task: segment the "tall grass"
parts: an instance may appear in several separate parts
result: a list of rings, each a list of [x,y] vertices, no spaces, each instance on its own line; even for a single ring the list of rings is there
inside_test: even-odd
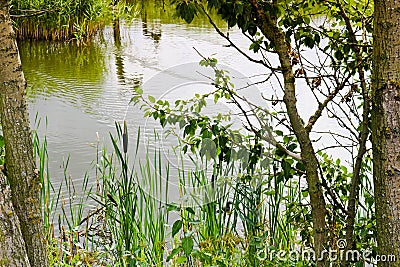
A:
[[[45,230],[48,233],[53,231],[52,223],[54,220],[54,215],[53,211],[57,208],[58,198],[56,199],[51,197],[51,193],[54,189],[52,185],[48,176],[48,164],[47,141],[45,137],[42,143],[36,131],[33,131],[33,139],[34,155],[36,155],[38,159],[37,162],[37,168],[41,183],[41,201],[43,204],[42,210],[43,214],[43,219]],[[40,119],[39,121],[36,115],[35,123],[36,122],[38,128],[40,124]]]
[[[90,37],[103,27],[105,20],[104,15],[109,7],[109,1],[103,0],[68,0],[54,1],[42,0],[26,1],[28,0],[19,1],[11,0],[11,11],[18,40],[27,39],[62,40],[67,40],[76,39],[82,41],[86,37]]]
[[[79,44],[84,44],[107,24],[120,18],[131,20],[137,16],[139,3],[135,1],[131,3],[127,1],[101,0],[62,0],[58,1],[40,0],[29,1],[25,0],[20,1],[11,0],[11,15],[14,22],[14,27],[18,40],[45,40],[56,41],[65,40],[70,41],[74,40]]]
[[[276,250],[292,251],[296,245],[302,246],[302,233],[304,224],[295,224],[302,217],[307,218],[308,209],[301,206],[304,189],[297,178],[279,179],[279,163],[271,159],[271,164],[262,167],[259,162],[253,162],[251,166],[234,159],[227,163],[218,162],[204,163],[201,158],[192,157],[192,163],[180,159],[181,165],[173,171],[158,148],[151,148],[150,144],[145,144],[145,151],[139,152],[141,140],[140,131],[133,143],[128,137],[128,126],[116,124],[116,135],[111,135],[112,151],[98,147],[95,176],[87,174],[81,186],[81,196],[65,170],[63,185],[55,191],[47,177],[43,176],[43,192],[44,214],[46,229],[51,229],[54,222],[57,204],[59,215],[59,235],[58,239],[50,230],[53,266],[70,266],[79,261],[103,266],[289,266],[296,263],[283,262],[276,258],[260,257],[260,252]],[[39,164],[40,173],[44,174],[47,164],[46,140],[40,145],[39,138],[35,135],[35,147],[40,159]],[[170,191],[169,184],[172,176],[178,181],[178,192]],[[180,198],[174,203],[169,200],[171,193],[179,194]],[[309,263],[305,262],[295,266],[308,266]],[[96,206],[90,205],[91,199],[95,201]],[[182,151],[175,156],[183,158]],[[68,159],[64,165],[67,171]],[[154,138],[158,138],[155,131]],[[186,201],[189,196],[191,201]]]
[[[168,190],[164,183],[164,178],[168,185],[169,173],[169,168],[167,164],[163,170],[160,151],[154,151],[154,157],[150,159],[150,152],[147,151],[145,158],[135,165],[135,159],[129,167],[130,160],[127,150],[128,139],[127,126],[123,128],[116,123],[117,133],[115,137],[110,135],[115,153],[108,155],[104,149],[99,165],[100,187],[95,199],[104,209],[104,220],[110,235],[108,240],[99,240],[98,245],[107,244],[110,253],[114,255],[114,259],[122,266],[163,266],[166,244],[166,229],[168,222],[168,214],[167,207],[162,199]],[[139,148],[140,130],[136,144],[136,155]]]

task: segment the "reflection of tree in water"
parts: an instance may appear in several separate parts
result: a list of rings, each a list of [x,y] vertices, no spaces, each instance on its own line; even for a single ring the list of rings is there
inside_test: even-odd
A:
[[[113,23],[113,31],[115,48],[115,57],[116,73],[119,81],[123,84],[125,84],[125,75],[123,59],[122,55],[121,44],[120,25],[119,18],[114,18]]]
[[[133,88],[141,86],[143,82],[143,74],[139,73],[135,73],[134,75],[135,76],[130,79],[132,83],[133,86],[131,87]]]
[[[122,46],[120,31],[120,26],[119,19],[118,21],[117,19],[113,21],[114,40],[115,48],[115,60],[116,72],[119,83],[122,84],[126,85],[127,84],[131,84],[133,88],[141,85],[143,79],[142,74],[135,73],[134,72],[133,77],[129,78],[126,77],[125,67]]]
[[[121,54],[121,50],[117,49],[115,54],[115,58],[116,72],[118,80],[120,84],[128,85],[129,84],[128,88],[132,89],[141,85],[143,81],[143,74],[135,72],[133,73],[129,73],[131,74],[127,76],[133,76],[131,77],[126,77],[124,61],[124,57]]]
[[[114,44],[116,49],[115,50],[115,59],[116,71],[117,77],[121,84],[125,84],[125,75],[124,66],[121,47],[121,36],[120,25],[120,21],[118,16],[114,15],[112,24],[113,28]],[[118,0],[114,0],[113,3],[113,13],[115,12],[114,10],[117,4],[118,4]]]
[[[148,22],[147,19],[147,13],[144,9],[142,12],[142,23],[143,35],[149,37],[154,40],[154,44],[158,44],[161,38],[161,25],[160,21],[154,21]]]
[[[161,38],[161,23],[160,19],[151,19],[149,23],[148,18],[148,9],[150,12],[152,7],[149,6],[150,3],[143,0],[142,0],[141,5],[142,3],[141,10],[141,16],[143,35],[152,39],[153,39],[155,44],[158,44]],[[155,2],[154,4],[156,9],[161,10],[159,6],[158,8],[159,3]],[[165,11],[164,0],[163,2],[162,0],[162,9],[164,13]]]
[[[133,88],[141,85],[143,80],[143,75],[139,73],[133,73],[131,77],[127,77],[125,70],[125,65],[124,61],[125,59],[123,55],[123,50],[121,34],[121,28],[120,21],[118,16],[114,16],[112,25],[113,27],[113,32],[115,51],[114,49],[116,73],[119,83],[123,85],[129,85]],[[114,0],[114,8],[118,1],[119,0]]]
[[[116,71],[117,77],[118,79],[121,84],[125,84],[125,75],[123,59],[122,55],[118,52],[120,51],[116,51],[115,58]]]
[[[120,22],[118,17],[117,17],[113,19],[113,30],[115,46],[119,49],[121,46],[121,41],[120,26]]]

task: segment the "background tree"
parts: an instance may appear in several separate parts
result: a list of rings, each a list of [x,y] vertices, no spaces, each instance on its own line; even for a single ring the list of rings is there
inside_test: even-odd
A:
[[[390,0],[388,1],[374,1],[374,43],[372,83],[373,93],[372,125],[374,176],[377,228],[378,254],[383,255],[396,255],[397,262],[379,262],[380,266],[400,266],[400,148],[400,68],[400,37],[398,33],[400,29],[400,2]]]
[[[12,203],[19,220],[21,230],[29,260],[31,266],[48,266],[48,262],[46,250],[46,241],[43,234],[44,230],[42,222],[41,212],[40,191],[40,180],[35,165],[32,141],[25,97],[26,84],[22,69],[14,32],[12,28],[12,23],[9,14],[9,1],[0,0],[0,106],[1,120],[6,152],[5,158],[7,171],[7,176],[11,189]],[[17,250],[22,243],[16,241],[15,245]],[[16,238],[18,241],[18,232],[16,232]],[[14,226],[17,227],[17,220]],[[0,185],[4,188],[4,184]]]

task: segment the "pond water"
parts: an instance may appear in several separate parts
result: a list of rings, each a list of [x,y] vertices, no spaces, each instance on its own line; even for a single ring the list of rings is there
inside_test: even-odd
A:
[[[150,133],[159,126],[152,119],[144,119],[141,111],[129,104],[134,92],[134,86],[141,86],[146,94],[169,99],[192,97],[196,91],[207,91],[208,80],[198,72],[212,77],[212,73],[200,68],[198,62],[202,59],[197,51],[207,57],[211,56],[217,58],[224,68],[229,68],[234,82],[238,88],[250,82],[262,80],[266,71],[262,66],[249,62],[233,48],[227,46],[227,41],[222,38],[203,20],[199,20],[189,25],[160,11],[156,14],[143,12],[138,18],[129,23],[121,23],[121,39],[115,42],[112,26],[108,26],[91,42],[79,47],[72,43],[24,42],[19,43],[24,72],[28,83],[28,103],[30,112],[32,127],[36,128],[35,117],[42,118],[38,131],[41,137],[46,136],[48,144],[49,172],[52,182],[56,187],[63,180],[65,162],[69,156],[68,174],[75,181],[80,182],[87,171],[94,172],[92,167],[97,155],[96,145],[99,137],[100,144],[110,145],[109,133],[115,133],[115,122],[127,121],[133,145],[139,127]],[[248,50],[250,43],[238,29],[229,29],[230,37],[237,45],[250,54]],[[302,92],[298,105],[303,115],[310,115],[315,106],[306,100],[310,96]],[[259,92],[273,92],[273,85],[266,83],[249,89],[249,97],[259,95]],[[161,145],[166,149],[172,145],[168,140]],[[214,108],[222,110],[228,108],[222,104]],[[219,22],[222,29],[226,32],[226,28]]]
[[[176,98],[189,97],[200,90],[202,85],[190,86],[187,82],[197,80],[204,84],[206,80],[200,76],[194,78],[201,58],[194,48],[204,55],[216,57],[224,65],[231,66],[243,75],[243,77],[262,73],[262,69],[248,62],[233,49],[224,45],[228,44],[211,28],[198,23],[190,26],[176,19],[172,23],[164,22],[160,19],[146,20],[139,18],[128,24],[121,23],[121,44],[115,44],[112,27],[107,27],[91,42],[84,46],[78,47],[71,43],[23,42],[19,44],[24,73],[28,83],[27,95],[32,127],[36,128],[35,117],[42,118],[38,131],[41,137],[46,136],[48,144],[50,178],[56,186],[63,179],[64,164],[69,156],[68,174],[76,181],[82,180],[85,172],[91,169],[92,164],[96,157],[97,134],[101,144],[109,144],[109,132],[115,133],[115,122],[126,120],[132,137],[136,138],[137,129],[141,126],[150,131],[159,125],[153,121],[143,119],[143,113],[129,105],[136,85],[142,86],[145,92],[157,97]],[[249,43],[238,31],[231,31],[231,37],[247,50]]]

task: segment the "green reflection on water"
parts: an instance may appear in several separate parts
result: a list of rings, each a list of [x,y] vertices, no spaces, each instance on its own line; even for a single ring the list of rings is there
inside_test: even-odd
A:
[[[23,68],[28,82],[28,97],[33,98],[37,95],[42,94],[51,95],[55,93],[59,93],[68,92],[68,95],[81,96],[85,96],[90,92],[94,99],[101,94],[103,89],[99,86],[103,81],[106,68],[104,51],[100,45],[94,42],[90,42],[85,46],[77,46],[76,44],[70,43],[34,41],[28,42],[20,42],[19,46]],[[87,87],[83,91],[82,87]]]
[[[109,48],[110,39],[100,32],[97,37],[83,45],[79,46],[72,42],[57,42],[20,40],[19,45],[23,67],[28,84],[27,94],[30,100],[43,96],[55,96],[74,104],[84,104],[88,107],[93,102],[100,98],[106,89],[104,85],[108,80],[107,74],[110,69],[110,52],[114,54],[114,64],[119,85],[125,85],[130,81],[127,81],[123,53],[123,47],[121,47],[121,37],[114,34],[114,47]],[[175,8],[172,4],[158,0],[140,0],[138,1],[128,1],[122,4],[133,6],[133,10],[138,18],[134,18],[135,27],[141,27],[143,36],[152,38],[156,45],[161,39],[163,26],[174,25],[180,25],[179,29],[183,27],[199,33],[204,29],[210,30],[210,25],[206,16],[199,16],[189,25],[175,15]],[[224,22],[214,14],[214,21],[223,28]],[[129,86],[136,86],[140,84],[141,80],[136,80]],[[121,21],[121,25],[129,25],[129,21]],[[169,28],[165,31],[179,30]],[[116,20],[109,25],[116,25]],[[121,16],[121,20],[125,17]]]
[[[138,7],[141,19],[145,22],[150,21],[158,21],[162,24],[181,24],[193,28],[195,27],[210,28],[212,27],[208,19],[205,15],[199,14],[194,19],[190,24],[185,23],[184,20],[178,17],[175,12],[175,5],[172,4],[171,1],[149,0],[143,0],[139,1],[126,1],[129,3],[135,3]],[[217,26],[222,28],[226,28],[227,23],[214,13],[210,14]]]

